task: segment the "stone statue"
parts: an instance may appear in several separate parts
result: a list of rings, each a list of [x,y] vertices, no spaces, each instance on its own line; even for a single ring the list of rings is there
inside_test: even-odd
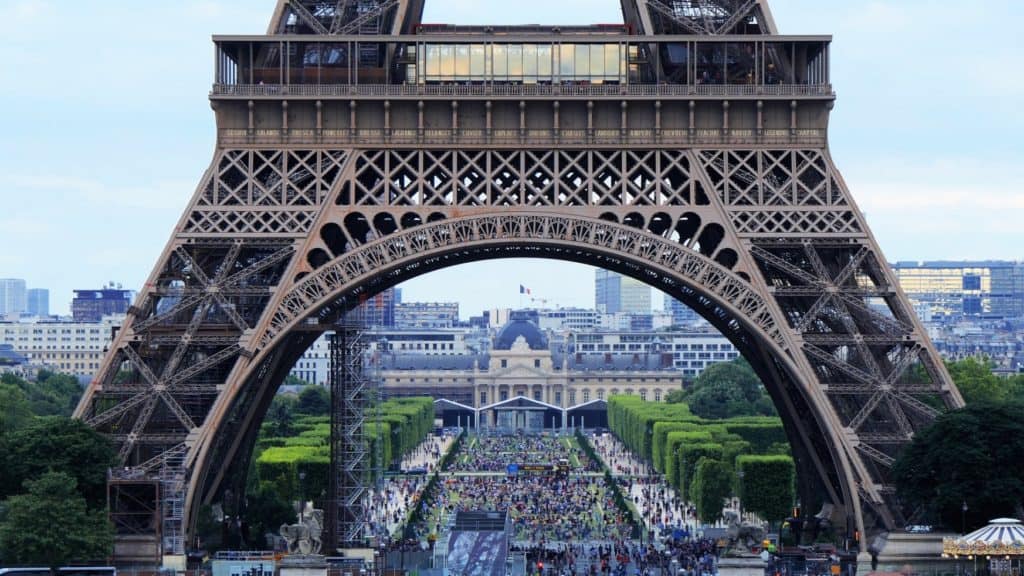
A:
[[[739,515],[736,511],[728,510],[724,512],[724,517],[727,524],[727,535],[731,544],[737,551],[744,552],[749,552],[752,547],[760,544],[764,536],[764,529],[762,526],[741,521]]]
[[[298,523],[291,525],[283,524],[279,530],[281,537],[286,541],[288,554],[314,555],[320,552],[322,545],[321,537],[323,529],[323,511],[313,508],[311,502],[306,502],[303,509],[298,515]]]

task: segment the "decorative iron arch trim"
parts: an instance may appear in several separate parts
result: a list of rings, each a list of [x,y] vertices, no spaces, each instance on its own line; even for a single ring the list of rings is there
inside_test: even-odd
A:
[[[783,352],[787,347],[782,332],[784,324],[775,318],[768,303],[749,282],[722,265],[690,248],[659,236],[617,223],[587,217],[554,213],[512,212],[448,219],[428,223],[374,240],[324,264],[294,284],[282,298],[267,327],[258,339],[257,362],[278,336],[293,329],[315,311],[330,304],[357,285],[396,269],[436,256],[466,248],[490,245],[542,245],[575,246],[654,268],[700,292],[715,296],[735,317],[761,333]]]

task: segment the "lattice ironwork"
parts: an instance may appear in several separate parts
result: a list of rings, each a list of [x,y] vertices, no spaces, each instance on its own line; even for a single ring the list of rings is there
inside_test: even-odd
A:
[[[963,402],[894,279],[824,144],[830,98],[808,93],[771,94],[773,86],[744,86],[745,107],[702,85],[673,91],[651,86],[649,107],[629,104],[638,85],[586,87],[587,105],[556,105],[558,90],[497,95],[494,87],[403,87],[362,82],[357,86],[322,86],[293,100],[280,86],[257,86],[258,106],[245,95],[217,95],[220,146],[184,217],[75,414],[114,440],[126,470],[161,490],[161,519],[150,526],[170,555],[189,543],[198,506],[238,493],[259,423],[292,364],[319,334],[334,327],[360,299],[432,270],[488,258],[537,257],[583,262],[638,278],[690,305],[724,333],[751,362],[776,401],[800,464],[800,487],[834,505],[866,536],[901,525],[901,511],[889,481],[889,470],[900,449],[941,411]],[[366,377],[356,365],[358,338],[342,329],[334,433],[336,503],[331,526],[341,542],[358,540],[366,454],[358,440]],[[763,0],[633,0],[624,3],[627,18],[647,34],[775,34],[774,24]],[[281,0],[271,33],[393,33],[401,22],[415,22],[422,2]],[[688,121],[670,130],[661,125],[664,110],[681,111]],[[373,52],[368,63],[386,77],[384,52]],[[475,115],[476,128],[458,128],[459,114]],[[504,116],[505,128],[494,128],[491,117]],[[376,51],[389,45],[366,41]],[[399,119],[411,128],[393,129]]]

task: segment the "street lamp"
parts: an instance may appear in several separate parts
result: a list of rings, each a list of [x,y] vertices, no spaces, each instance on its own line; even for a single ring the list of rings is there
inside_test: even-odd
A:
[[[739,468],[736,472],[737,476],[739,480],[739,486],[737,486],[737,490],[740,494],[737,495],[737,506],[738,520],[741,526],[743,522],[742,515],[742,501],[740,495],[742,492],[742,488],[743,480],[745,473],[743,469]]]

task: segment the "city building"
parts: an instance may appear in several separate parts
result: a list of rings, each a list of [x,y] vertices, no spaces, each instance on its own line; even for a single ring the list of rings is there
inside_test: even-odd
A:
[[[673,321],[671,314],[661,312],[642,314],[620,312],[613,314],[602,314],[596,329],[608,331],[647,331],[664,329],[672,327]]]
[[[367,328],[393,328],[395,325],[395,315],[396,305],[400,300],[400,292],[392,288],[379,293],[361,304],[364,324]]]
[[[560,408],[566,408],[620,394],[634,394],[649,400],[660,401],[670,392],[681,388],[683,380],[679,371],[672,366],[671,357],[657,354],[634,357],[623,355],[607,358],[569,353],[561,343],[552,344],[547,337],[534,323],[521,317],[513,319],[495,335],[489,353],[451,356],[431,356],[390,353],[380,358],[383,391],[386,396],[414,396],[427,395],[475,408],[479,408],[521,397]]]
[[[926,262],[899,262],[891,266],[903,290],[911,300],[926,304],[931,308],[933,317],[990,316],[1011,318],[1024,316],[1024,263],[1004,261],[930,261]]]
[[[561,308],[553,310],[540,310],[538,318],[539,328],[544,331],[568,331],[593,330],[601,324],[602,314],[596,310],[576,308]]]
[[[413,303],[396,303],[394,327],[410,329],[429,328],[451,328],[457,325],[459,321],[459,306],[458,302],[440,303],[428,303],[417,302]]]
[[[26,313],[27,308],[27,292],[25,279],[0,279],[0,319],[9,316],[15,316]]]
[[[721,334],[714,332],[674,332],[625,331],[621,332],[584,332],[573,334],[567,348],[579,358],[595,358],[608,363],[614,363],[618,357],[642,363],[652,356],[662,358],[669,367],[682,373],[685,377],[694,378],[713,363],[732,361],[740,356],[738,350]]]
[[[600,312],[609,314],[626,313],[646,315],[651,313],[651,287],[636,279],[613,272],[601,269],[595,269],[595,306]]]
[[[105,316],[98,322],[59,321],[41,320],[30,322],[0,322],[0,345],[10,345],[15,352],[26,357],[29,365],[86,378],[91,377],[99,368],[106,350],[110,343],[114,332],[124,320],[124,316]]]
[[[686,326],[694,326],[707,323],[699,315],[698,313],[678,300],[664,293],[664,311],[672,316],[672,325],[681,327]]]
[[[75,295],[72,301],[71,308],[73,319],[77,322],[100,322],[103,317],[113,315],[121,315],[126,314],[132,299],[133,291],[123,289],[118,285],[112,285],[96,290],[74,290]]]
[[[393,330],[369,330],[364,333],[368,349],[371,354],[384,347],[392,354],[422,356],[462,356],[486,351],[474,337],[475,329],[449,329]],[[330,368],[330,338],[333,332],[328,332],[316,340],[294,366],[289,374],[310,383],[320,385],[328,385],[328,376]]]
[[[42,317],[49,316],[49,290],[40,288],[27,289],[27,302],[26,311],[29,316]]]

